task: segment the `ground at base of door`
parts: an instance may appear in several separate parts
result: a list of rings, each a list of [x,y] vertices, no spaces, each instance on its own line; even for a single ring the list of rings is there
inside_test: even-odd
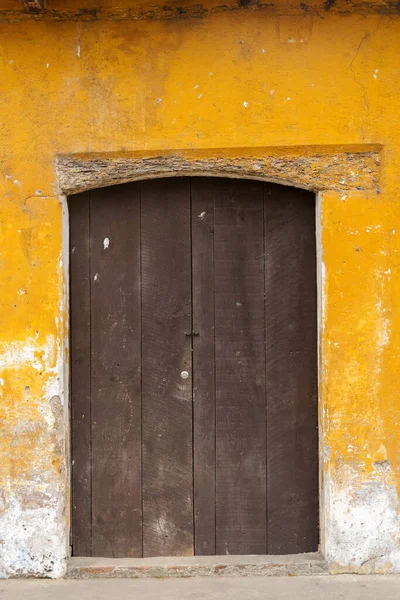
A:
[[[173,578],[242,576],[246,577],[259,576],[285,576],[328,575],[327,563],[320,553],[308,553],[306,554],[275,556],[270,555],[244,556],[212,556],[144,558],[138,559],[83,558],[77,557],[71,558],[68,565],[67,578],[72,579],[118,578]]]
[[[0,598],[6,600],[71,600],[77,598],[81,600],[243,600],[326,600],[337,600],[342,597],[348,600],[375,600],[380,597],[386,600],[399,600],[400,577],[395,575],[381,576],[369,576],[339,575],[341,576],[277,577],[220,577],[160,580],[160,579],[79,580],[16,580],[0,581]]]

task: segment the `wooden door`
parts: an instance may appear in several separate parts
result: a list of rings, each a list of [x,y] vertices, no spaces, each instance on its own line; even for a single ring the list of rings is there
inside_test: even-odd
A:
[[[296,189],[250,181],[203,178],[170,178],[131,184],[79,194],[70,199],[71,245],[71,396],[72,430],[72,546],[74,555],[123,557],[231,554],[279,554],[315,551],[318,545],[318,452],[315,215],[313,194]]]

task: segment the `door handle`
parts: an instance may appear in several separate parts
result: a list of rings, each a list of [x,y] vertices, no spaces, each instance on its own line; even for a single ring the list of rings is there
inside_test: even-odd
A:
[[[185,336],[188,337],[198,337],[199,335],[199,333],[194,331],[190,332],[185,332]]]

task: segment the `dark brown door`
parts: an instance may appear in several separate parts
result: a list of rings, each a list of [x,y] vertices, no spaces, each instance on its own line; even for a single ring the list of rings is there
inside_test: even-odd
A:
[[[139,557],[143,556],[237,554],[279,554],[315,551],[318,545],[318,462],[315,206],[312,193],[262,182],[209,178],[173,178],[148,181],[88,192],[70,198],[71,255],[72,548],[75,556]]]

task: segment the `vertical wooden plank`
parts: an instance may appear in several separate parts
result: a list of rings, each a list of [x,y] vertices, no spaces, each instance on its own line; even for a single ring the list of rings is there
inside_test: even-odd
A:
[[[193,337],[193,408],[194,504],[195,526],[195,555],[215,555],[215,365],[214,314],[214,192],[215,180],[211,178],[192,178],[191,188],[192,208],[192,247],[193,331],[199,334]]]
[[[90,196],[88,192],[69,198],[70,230],[70,337],[71,365],[71,444],[72,466],[72,551],[74,556],[91,556],[91,422],[90,393],[90,307],[89,208]]]
[[[214,261],[215,265],[215,324],[216,354],[216,465],[217,471],[216,494],[216,554],[264,554],[266,550],[266,482],[265,379],[264,298],[263,199],[263,184],[256,182],[228,180],[216,181]]]
[[[143,406],[143,556],[193,555],[193,476],[192,453],[192,375],[191,338],[185,335],[191,331],[190,184],[190,180],[184,178],[155,180],[142,183],[141,238],[142,270],[142,334]],[[187,372],[188,378],[182,378],[181,373]]]
[[[312,193],[270,184],[265,186],[266,283],[266,344],[267,352],[266,375],[267,390],[268,524],[268,553],[273,554],[299,553],[318,550],[318,440],[317,417],[317,365],[315,199]]]
[[[142,553],[141,498],[141,360],[140,283],[140,184],[130,184],[91,192],[91,323],[92,339],[91,343],[92,429],[92,451],[93,473],[92,478],[93,556],[139,557]]]

